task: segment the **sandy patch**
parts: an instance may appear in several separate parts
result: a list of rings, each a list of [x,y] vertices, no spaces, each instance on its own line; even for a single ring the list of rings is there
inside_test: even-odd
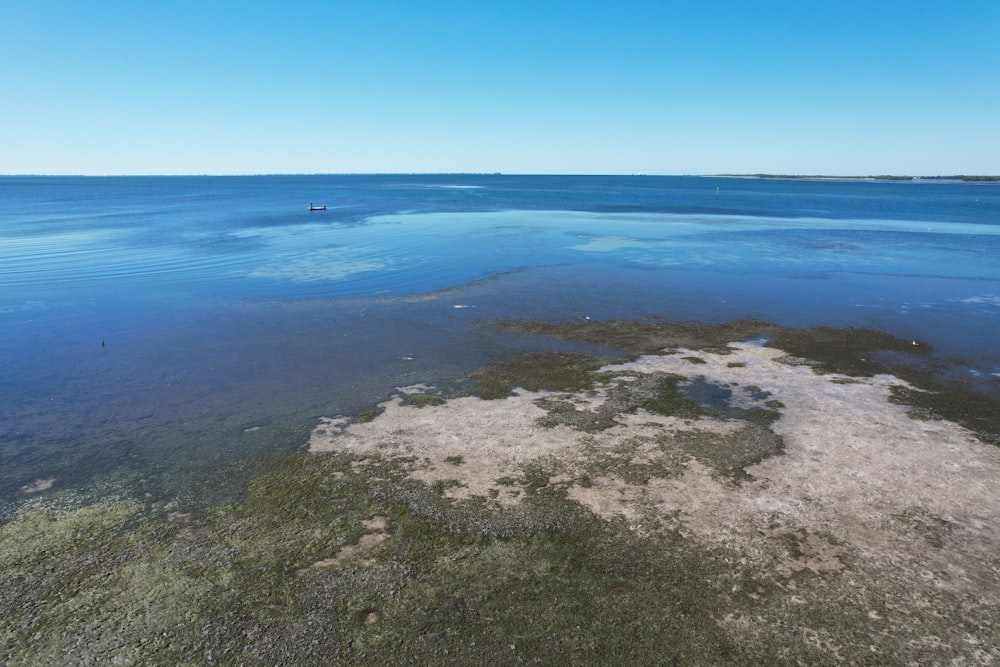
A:
[[[359,539],[357,543],[343,546],[331,558],[320,560],[297,572],[299,576],[312,569],[317,569],[341,566],[349,561],[356,560],[381,544],[389,537],[391,524],[389,517],[378,515],[370,519],[361,522],[365,532]],[[360,565],[365,566],[371,565],[369,561],[361,560]]]

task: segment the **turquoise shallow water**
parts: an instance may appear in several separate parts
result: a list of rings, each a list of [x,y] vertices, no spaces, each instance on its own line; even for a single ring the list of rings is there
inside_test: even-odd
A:
[[[234,465],[294,449],[316,416],[364,409],[399,384],[449,379],[509,349],[557,343],[493,333],[487,324],[501,318],[627,318],[654,314],[673,319],[724,320],[747,316],[790,325],[868,326],[931,343],[951,372],[987,386],[1000,372],[1000,185],[939,182],[831,182],[683,177],[307,176],[103,178],[1,177],[0,193],[0,494],[11,500],[26,482],[55,477],[58,485],[85,485],[109,478],[174,490],[217,489],[224,496]],[[327,211],[308,212],[308,203],[327,204]]]

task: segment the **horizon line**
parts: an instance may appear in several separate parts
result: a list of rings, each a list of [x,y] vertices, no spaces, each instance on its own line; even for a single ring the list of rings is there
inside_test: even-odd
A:
[[[97,174],[75,173],[3,173],[0,177],[49,178],[63,177],[78,178],[171,178],[194,177],[217,178],[240,177],[362,176],[562,176],[585,177],[701,177],[730,178],[870,180],[967,179],[1000,180],[1000,175],[980,174],[946,174],[928,175],[886,174],[852,175],[818,174],[736,173],[648,173],[642,172],[620,173],[523,172],[479,171],[374,171],[370,172],[284,172],[234,173],[115,173]]]

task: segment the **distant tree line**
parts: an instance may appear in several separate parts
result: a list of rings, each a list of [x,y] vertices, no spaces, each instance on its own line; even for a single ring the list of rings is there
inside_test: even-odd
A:
[[[720,176],[732,177],[778,179],[803,179],[826,180],[869,180],[892,181],[912,181],[915,177],[911,176],[891,175],[861,176],[800,175],[778,174],[769,174],[759,173],[757,174],[720,174]],[[1000,176],[976,175],[952,175],[950,176],[923,176],[918,178],[932,180],[958,180],[968,182],[1000,182]]]
[[[954,175],[950,176],[942,176],[924,177],[930,179],[953,180],[959,180],[969,182],[1000,182],[1000,176],[974,175]]]
[[[834,176],[830,175],[772,174],[759,173],[757,174],[721,174],[721,176],[751,178],[778,179],[848,180],[888,180],[901,181],[914,180],[912,176],[881,175],[875,176]]]

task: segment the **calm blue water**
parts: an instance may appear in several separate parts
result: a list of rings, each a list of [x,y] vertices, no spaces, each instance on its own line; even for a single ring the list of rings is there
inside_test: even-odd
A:
[[[0,498],[16,501],[18,488],[36,479],[57,478],[56,490],[114,483],[169,496],[225,489],[244,464],[295,448],[317,416],[366,408],[399,384],[448,379],[506,350],[555,343],[492,333],[487,324],[499,318],[620,318],[657,314],[672,319],[725,320],[748,316],[793,325],[869,326],[929,342],[954,373],[983,384],[1000,375],[1000,185],[944,182],[833,182],[682,177],[394,176],[157,177],[141,178],[0,177]],[[307,211],[310,202],[329,206],[324,212]]]

